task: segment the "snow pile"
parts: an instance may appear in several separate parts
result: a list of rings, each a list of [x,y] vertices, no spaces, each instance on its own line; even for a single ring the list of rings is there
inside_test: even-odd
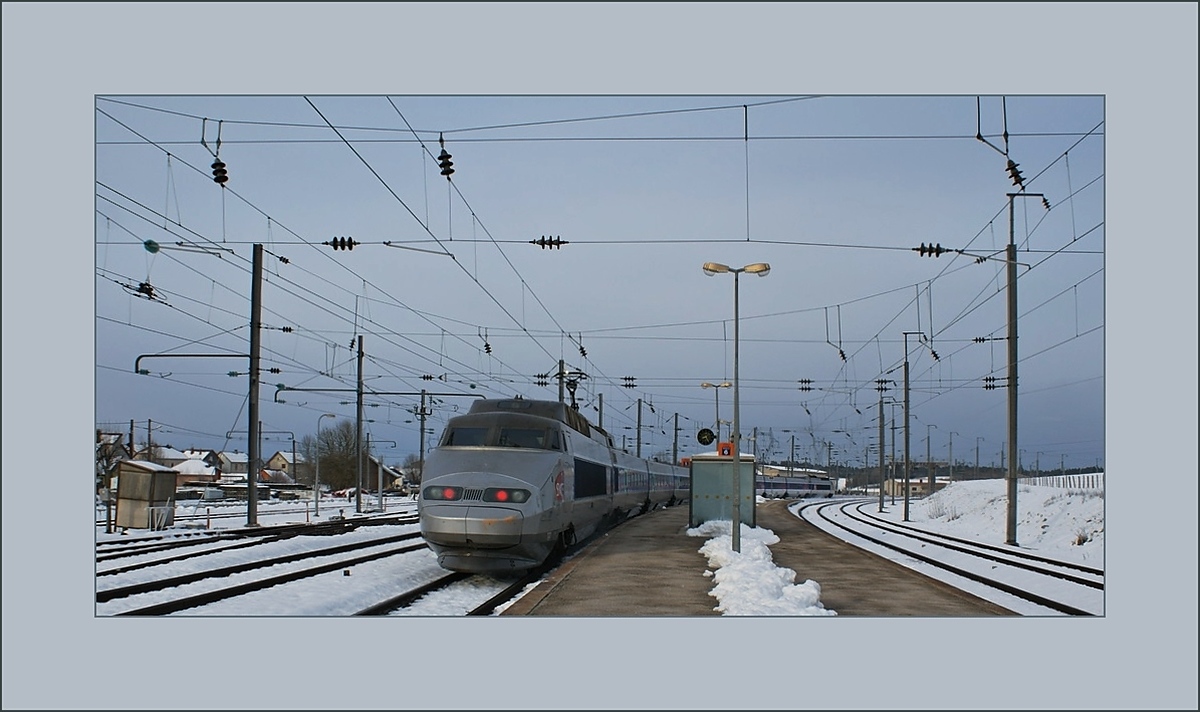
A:
[[[740,533],[740,552],[732,551],[731,520],[712,520],[686,531],[689,536],[710,537],[698,551],[705,555],[715,572],[706,571],[705,575],[713,577],[716,586],[708,593],[720,602],[715,609],[726,615],[801,615],[824,616],[837,615],[834,611],[825,609],[820,602],[820,585],[810,579],[799,585],[794,583],[796,574],[793,570],[776,566],[768,546],[780,541],[772,530],[742,525]]]

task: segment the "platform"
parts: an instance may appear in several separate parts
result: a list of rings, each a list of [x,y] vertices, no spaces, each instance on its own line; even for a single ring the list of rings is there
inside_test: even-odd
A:
[[[683,504],[638,516],[610,531],[554,570],[545,581],[506,609],[501,615],[592,617],[678,617],[721,616],[717,600],[709,594],[715,584],[706,574],[708,559],[698,551],[707,539],[687,535],[689,506]],[[770,547],[775,565],[795,571],[797,584],[812,579],[821,585],[821,605],[841,616],[977,617],[1015,614],[1004,608],[848,544],[797,517],[786,509],[795,500],[774,500],[756,505],[757,527],[773,530],[781,541]]]

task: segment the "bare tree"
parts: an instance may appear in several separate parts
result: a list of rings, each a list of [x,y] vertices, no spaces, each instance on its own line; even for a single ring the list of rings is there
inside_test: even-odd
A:
[[[349,420],[341,420],[334,425],[320,430],[319,467],[322,485],[334,490],[357,486],[358,461],[355,455],[355,423]],[[305,468],[305,484],[313,484],[318,456],[317,439],[312,435],[306,435],[298,441],[298,450],[307,462],[312,463],[313,467]],[[365,453],[365,441],[360,451]]]

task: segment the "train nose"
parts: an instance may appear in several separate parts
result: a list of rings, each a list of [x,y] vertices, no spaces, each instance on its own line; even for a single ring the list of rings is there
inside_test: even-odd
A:
[[[487,548],[509,547],[520,543],[523,526],[523,515],[517,510],[502,507],[470,505],[427,505],[421,512],[421,534],[427,541],[435,544]]]

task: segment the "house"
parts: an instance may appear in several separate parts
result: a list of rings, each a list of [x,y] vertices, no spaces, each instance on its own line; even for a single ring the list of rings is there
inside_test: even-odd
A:
[[[248,454],[240,452],[236,451],[225,451],[218,453],[218,469],[226,475],[235,474],[243,475],[240,479],[244,480],[249,469]]]
[[[220,460],[218,454],[215,450],[207,449],[186,449],[181,452],[190,459],[197,459],[207,466],[220,469]]]
[[[220,471],[216,468],[208,465],[200,458],[190,458],[170,468],[177,472],[177,487],[192,483],[198,483],[219,482],[221,475]]]
[[[364,471],[364,490],[375,491],[379,488],[381,473],[382,475],[382,486],[384,490],[398,488],[404,483],[404,476],[402,471],[397,468],[391,468],[372,455],[368,462],[368,466]]]
[[[927,478],[910,476],[909,481],[909,497],[923,497],[929,493]],[[884,484],[884,493],[893,496],[903,496],[905,492],[905,483],[903,478],[886,480]],[[948,482],[945,480],[935,480],[935,490],[939,490],[945,487]]]
[[[289,451],[278,451],[266,461],[265,468],[273,470],[279,470],[288,474],[293,481],[311,481],[311,469],[303,453]]]
[[[290,477],[286,471],[279,469],[264,468],[259,471],[258,482],[267,483],[273,485],[286,484],[288,485],[295,484],[294,480]]]
[[[164,466],[170,468],[191,458],[187,454],[168,445],[151,445],[144,448],[137,453],[133,459],[156,463]]]

